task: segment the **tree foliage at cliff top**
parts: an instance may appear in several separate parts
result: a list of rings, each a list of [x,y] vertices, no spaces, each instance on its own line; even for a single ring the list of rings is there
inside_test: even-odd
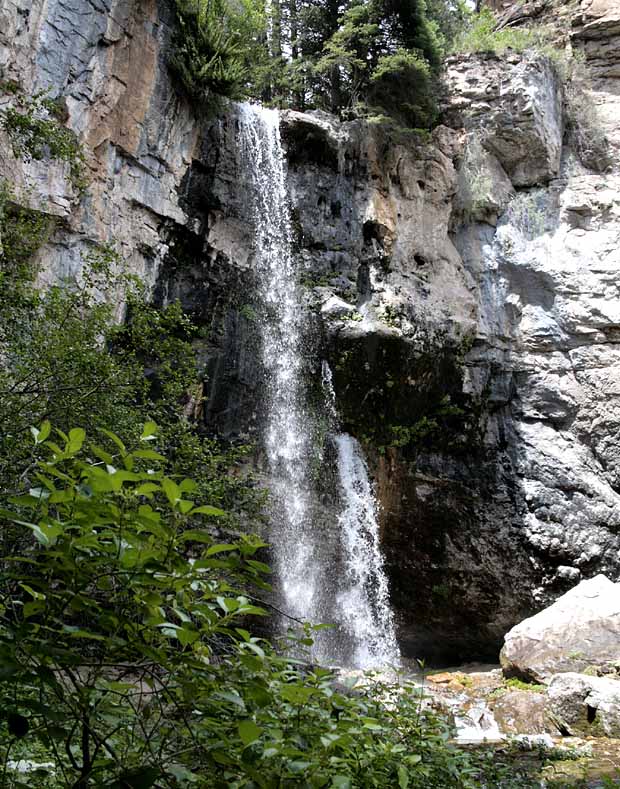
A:
[[[236,98],[251,97],[273,104],[302,110],[316,108],[363,114],[369,111],[388,114],[411,127],[429,127],[435,119],[435,76],[443,54],[467,14],[465,4],[459,0],[417,0],[275,0],[266,5],[262,0],[175,0],[178,20],[173,67],[192,99],[205,99],[215,94]]]

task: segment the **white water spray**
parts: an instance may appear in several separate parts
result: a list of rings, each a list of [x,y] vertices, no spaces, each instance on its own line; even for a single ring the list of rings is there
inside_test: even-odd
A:
[[[337,454],[337,464],[342,500],[342,509],[338,519],[341,549],[345,571],[339,585],[337,600],[343,626],[354,646],[352,660],[355,666],[362,668],[398,663],[400,655],[395,630],[393,613],[390,605],[388,584],[380,544],[380,533],[377,515],[378,507],[361,447],[353,437],[345,433],[337,433],[334,438]],[[327,361],[322,362],[322,380],[328,416],[334,428],[338,427],[338,418],[332,373]]]

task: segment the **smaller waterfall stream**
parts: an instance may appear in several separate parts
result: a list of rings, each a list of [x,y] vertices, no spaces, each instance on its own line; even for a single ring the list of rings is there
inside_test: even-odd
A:
[[[379,527],[377,519],[377,504],[368,475],[367,467],[358,442],[348,434],[342,433],[334,437],[338,455],[338,473],[343,496],[344,507],[338,519],[346,574],[346,583],[337,596],[339,607],[342,613],[343,625],[350,634],[355,645],[354,664],[363,667],[393,664],[398,661],[399,651],[396,638],[392,611],[390,605],[387,579],[384,568],[379,539]]]
[[[352,662],[360,668],[398,663],[399,650],[395,632],[394,618],[389,599],[389,591],[380,544],[380,533],[377,515],[378,507],[361,447],[351,435],[335,432],[333,439],[337,453],[337,466],[342,508],[338,517],[341,550],[345,572],[337,593],[337,601],[341,623],[354,647]],[[331,370],[327,362],[322,362],[322,381],[328,415],[335,431],[338,427],[338,417]]]

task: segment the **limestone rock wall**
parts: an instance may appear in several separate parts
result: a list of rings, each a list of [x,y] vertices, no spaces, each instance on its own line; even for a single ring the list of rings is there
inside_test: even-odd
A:
[[[428,140],[379,123],[341,122],[326,114],[282,114],[297,251],[315,330],[312,343],[318,387],[321,359],[331,365],[343,427],[362,440],[373,469],[382,506],[382,532],[402,645],[407,653],[448,660],[494,656],[506,629],[582,578],[602,572],[618,578],[620,517],[620,322],[618,285],[620,218],[619,126],[620,22],[613,0],[583,0],[565,6],[567,41],[583,51],[595,79],[589,100],[610,140],[612,166],[602,173],[587,169],[571,146],[563,90],[548,60],[532,56],[454,58],[447,63],[443,122]],[[207,370],[204,429],[227,437],[253,437],[260,389],[253,307],[253,251],[249,208],[237,168],[235,107],[210,117],[184,99],[166,67],[172,20],[166,0],[0,0],[0,81],[16,80],[27,93],[48,89],[61,103],[87,154],[89,188],[81,196],[72,188],[66,167],[50,161],[19,163],[0,132],[0,177],[10,182],[17,200],[58,216],[61,223],[39,257],[41,285],[79,271],[92,244],[114,243],[129,270],[144,279],[158,303],[177,297],[206,329],[197,351]],[[13,100],[7,92],[0,94],[0,108]]]

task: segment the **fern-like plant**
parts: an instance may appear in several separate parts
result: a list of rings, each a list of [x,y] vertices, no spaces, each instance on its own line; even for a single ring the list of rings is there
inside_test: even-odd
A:
[[[249,77],[246,50],[238,15],[225,0],[175,0],[178,24],[174,42],[174,53],[171,59],[171,65],[190,97],[195,100],[204,101],[212,94],[238,99],[243,97],[244,87]]]

